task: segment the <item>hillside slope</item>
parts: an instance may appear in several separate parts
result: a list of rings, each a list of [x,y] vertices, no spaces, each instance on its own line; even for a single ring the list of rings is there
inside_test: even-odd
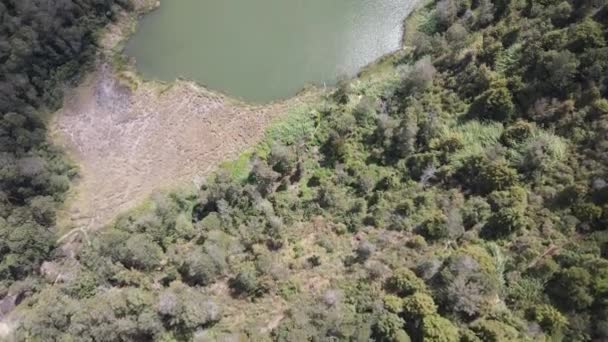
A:
[[[346,82],[319,103],[299,108],[273,128],[251,156],[240,158],[193,191],[153,197],[147,206],[119,218],[113,226],[83,240],[86,246],[74,259],[56,259],[45,268],[45,280],[21,283],[36,293],[20,305],[16,340],[138,341],[227,340],[323,341],[328,340],[367,341],[587,341],[608,339],[608,234],[608,191],[606,158],[608,110],[608,5],[606,1],[440,0],[420,9],[407,20],[406,48],[365,73],[365,77]]]

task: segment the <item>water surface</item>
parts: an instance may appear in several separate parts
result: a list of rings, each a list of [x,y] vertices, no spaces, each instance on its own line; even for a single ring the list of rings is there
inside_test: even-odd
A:
[[[194,80],[209,87],[246,100],[264,102],[292,96],[308,84],[333,84],[340,76],[352,76],[362,67],[383,55],[399,48],[402,31],[402,22],[411,9],[413,0],[163,0],[160,8],[142,19],[136,33],[127,44],[126,53],[136,59],[138,70],[147,78],[171,81],[179,76]]]

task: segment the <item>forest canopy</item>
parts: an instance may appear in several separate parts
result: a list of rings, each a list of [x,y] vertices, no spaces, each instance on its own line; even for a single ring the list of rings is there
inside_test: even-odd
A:
[[[405,21],[404,50],[387,57],[355,79],[340,83],[333,92],[312,105],[299,108],[269,130],[267,137],[252,153],[224,168],[193,191],[153,196],[144,207],[121,216],[112,225],[94,234],[75,257],[51,257],[52,245],[38,233],[53,225],[53,209],[68,183],[69,167],[55,162],[51,149],[41,141],[29,148],[18,147],[3,152],[23,168],[2,167],[3,210],[0,228],[21,238],[1,238],[3,272],[9,276],[6,287],[25,289],[30,295],[18,306],[19,324],[15,332],[18,340],[132,341],[246,340],[311,341],[597,341],[608,339],[608,154],[608,3],[604,0],[444,0],[427,2]],[[21,93],[11,106],[36,107],[47,88],[34,86],[31,94]],[[109,13],[91,4],[96,19],[78,16],[79,2],[74,1],[74,17],[88,23],[103,23]],[[24,114],[6,115],[3,122],[36,128]],[[17,13],[15,5],[6,7],[4,16]],[[42,272],[34,271],[42,260],[48,260]],[[33,175],[19,170],[41,170]]]
[[[77,79],[84,66],[91,61],[95,51],[95,32],[106,24],[120,5],[127,6],[128,0],[1,0],[0,5],[0,280],[2,287],[28,276],[40,265],[41,261],[50,257],[56,238],[54,228],[56,207],[62,201],[74,171],[57,148],[47,143],[44,116],[46,111],[56,109],[61,103],[64,84]]]

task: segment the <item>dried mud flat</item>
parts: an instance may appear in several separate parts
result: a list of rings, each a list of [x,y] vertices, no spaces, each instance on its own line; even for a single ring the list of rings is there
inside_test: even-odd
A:
[[[80,167],[79,178],[75,183],[65,212],[61,215],[59,224],[64,228],[77,228],[96,229],[110,222],[119,213],[132,207],[156,190],[198,181],[207,175],[222,161],[234,158],[241,152],[261,139],[267,126],[273,118],[298,100],[294,99],[287,102],[263,106],[249,106],[207,90],[191,82],[179,80],[167,85],[156,82],[139,82],[136,86],[124,86],[108,65],[102,65],[97,72],[90,75],[79,87],[68,92],[63,108],[56,114],[50,126],[52,140],[65,148]]]

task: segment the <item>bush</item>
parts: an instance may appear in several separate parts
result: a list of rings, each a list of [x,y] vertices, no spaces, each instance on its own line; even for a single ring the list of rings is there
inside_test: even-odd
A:
[[[606,45],[602,28],[600,24],[590,18],[587,18],[571,28],[570,33],[570,47],[575,51],[581,51],[586,48],[601,47]]]
[[[400,297],[393,295],[389,294],[384,296],[383,300],[384,304],[384,306],[389,312],[396,313],[401,313],[403,310],[403,301]]]
[[[528,224],[528,221],[526,216],[524,207],[505,207],[507,208],[502,208],[495,212],[490,218],[482,233],[487,238],[498,238],[507,237],[526,228]]]
[[[455,342],[459,341],[459,333],[457,327],[453,323],[446,319],[438,315],[431,315],[425,317],[422,322],[422,326],[423,340],[426,342]]]
[[[443,213],[439,212],[433,212],[430,218],[426,219],[424,223],[420,226],[420,234],[424,236],[427,240],[438,240],[446,238],[449,236],[447,221],[447,217]]]
[[[120,261],[127,267],[131,267],[144,270],[151,270],[160,265],[163,255],[161,247],[153,241],[149,235],[145,234],[133,234],[125,241],[124,253]]]
[[[502,322],[495,320],[491,320],[481,319],[471,324],[471,328],[482,341],[494,342],[509,341],[513,341],[518,339],[519,335],[515,328]]]
[[[218,321],[221,317],[221,308],[214,302],[195,289],[178,282],[173,282],[169,288],[164,290],[158,297],[157,312],[161,315],[168,326],[188,335],[192,334],[198,329],[202,327]]]
[[[578,70],[579,62],[575,55],[569,51],[548,51],[543,54],[542,63],[544,70],[541,80],[543,80],[549,89],[560,94],[565,93],[572,88],[574,78],[576,77]]]
[[[555,308],[550,305],[544,304],[533,307],[530,311],[529,315],[531,319],[539,323],[544,330],[550,334],[554,334],[559,332],[567,326],[568,320]]]
[[[393,274],[387,281],[386,285],[389,290],[397,294],[402,297],[407,296],[419,291],[426,291],[426,285],[422,279],[418,278],[414,272],[407,268],[398,268]]]
[[[444,310],[460,314],[466,318],[470,319],[491,311],[500,287],[500,276],[493,259],[482,247],[472,245],[453,254],[445,263],[439,277],[441,284],[438,290],[441,299],[439,302]]]
[[[462,166],[458,171],[457,175],[460,180],[467,185],[474,191],[478,193],[485,194],[497,190],[503,190],[516,184],[518,179],[517,171],[509,166],[504,160],[496,160],[492,161],[482,156],[473,156],[464,161]]]
[[[417,292],[412,295],[405,297],[402,301],[402,307],[405,314],[414,317],[422,318],[436,313],[437,307],[433,299],[430,295],[421,292]]]
[[[513,97],[510,90],[506,87],[506,80],[495,80],[490,85],[489,89],[479,96],[475,103],[471,106],[471,110],[470,114],[475,117],[502,122],[508,122],[512,117],[515,110],[515,106],[513,102]]]
[[[589,287],[591,283],[591,276],[588,271],[580,267],[575,266],[561,270],[555,274],[546,287],[548,293],[559,306],[567,310],[581,310],[585,309],[591,305],[594,299],[590,291]]]
[[[532,136],[534,128],[533,124],[527,122],[522,120],[519,120],[506,128],[500,138],[502,143],[509,147],[514,147],[522,143]]]
[[[461,210],[463,219],[463,224],[466,230],[472,229],[473,227],[480,226],[486,223],[488,219],[491,215],[491,208],[489,204],[481,197],[470,197],[465,203]]]
[[[254,270],[243,270],[236,275],[230,282],[230,287],[236,294],[240,295],[253,296],[257,296],[265,290],[259,280],[258,276]]]
[[[392,313],[385,313],[380,316],[376,325],[376,333],[379,341],[396,342],[411,342],[410,338],[404,330],[403,331],[404,321],[400,317]]]
[[[179,266],[179,270],[185,282],[191,285],[196,285],[205,286],[211,284],[221,272],[221,270],[215,260],[205,253],[198,249],[193,249],[187,253]]]

